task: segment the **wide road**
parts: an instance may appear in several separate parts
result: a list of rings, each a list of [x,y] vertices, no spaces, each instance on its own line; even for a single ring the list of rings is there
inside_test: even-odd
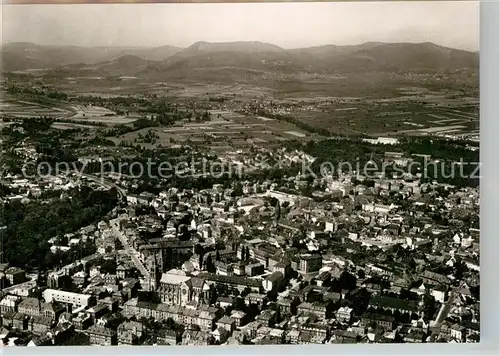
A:
[[[113,232],[115,236],[119,239],[128,255],[130,256],[133,262],[136,267],[141,273],[145,279],[149,281],[150,277],[150,273],[149,272],[138,258],[139,254],[134,248],[130,246],[127,239],[121,231],[120,231],[118,219],[110,220],[110,225]]]
[[[435,341],[439,335],[442,323],[447,317],[451,309],[453,303],[457,295],[456,291],[457,291],[458,287],[457,289],[453,288],[451,291],[447,301],[443,304],[439,312],[434,325],[432,328],[432,332],[429,341],[431,342],[435,342]]]

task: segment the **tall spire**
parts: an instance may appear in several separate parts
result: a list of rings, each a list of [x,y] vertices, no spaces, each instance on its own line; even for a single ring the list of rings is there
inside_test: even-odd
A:
[[[154,291],[157,289],[158,275],[158,269],[156,256],[156,252],[157,251],[153,252],[153,265],[152,270],[150,274],[150,282],[151,290]]]

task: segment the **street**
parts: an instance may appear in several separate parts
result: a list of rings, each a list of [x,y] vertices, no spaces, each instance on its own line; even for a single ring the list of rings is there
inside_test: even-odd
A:
[[[456,297],[456,290],[457,289],[453,288],[450,293],[448,300],[442,306],[436,318],[434,326],[431,328],[433,329],[432,333],[430,337],[430,342],[435,342],[440,332],[441,326],[443,322],[447,317],[451,309],[453,303]]]
[[[120,230],[118,225],[118,221],[119,220],[115,219],[110,221],[110,225],[112,230],[115,235],[120,241],[124,247],[124,249],[131,258],[135,265],[138,270],[139,270],[146,280],[149,280],[150,276],[149,272],[138,258],[138,252],[132,247],[128,243],[127,239]]]

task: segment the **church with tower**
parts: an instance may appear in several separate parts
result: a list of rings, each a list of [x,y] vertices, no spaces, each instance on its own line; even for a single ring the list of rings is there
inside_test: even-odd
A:
[[[157,291],[162,303],[181,306],[197,306],[203,304],[208,304],[210,295],[209,287],[204,279],[186,275],[183,271],[174,269],[162,274],[159,283]]]

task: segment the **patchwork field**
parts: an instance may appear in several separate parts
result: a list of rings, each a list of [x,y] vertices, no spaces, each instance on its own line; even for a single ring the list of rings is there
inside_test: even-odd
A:
[[[218,111],[211,111],[212,117],[210,121],[199,123],[180,122],[168,128],[147,128],[111,138],[118,145],[122,140],[131,143],[142,143],[140,138],[145,136],[149,132],[154,132],[156,138],[154,143],[143,144],[147,147],[153,147],[158,145],[169,146],[185,143],[197,144],[216,151],[240,149],[247,149],[255,145],[269,147],[288,140],[307,140],[317,137],[298,128],[291,124],[277,120],[271,119],[264,120],[260,117],[254,116],[247,116],[230,111]]]
[[[69,109],[62,106],[54,106],[44,105],[32,102],[19,100],[0,99],[0,114],[5,116],[21,118],[25,118],[45,116],[54,117],[64,117],[71,114],[71,111]]]
[[[10,99],[0,99],[0,115],[12,118],[19,118],[46,117],[64,121],[64,125],[60,122],[56,127],[63,129],[67,129],[71,123],[74,127],[91,127],[96,123],[102,123],[108,125],[114,125],[131,123],[140,117],[137,115],[128,115],[130,116],[118,115],[112,111],[102,107],[93,106],[73,105],[64,102],[56,103],[49,105],[22,100]],[[88,121],[88,126],[83,122]]]
[[[67,129],[72,123],[89,127],[127,125],[140,118],[140,108],[112,107],[117,111],[130,111],[129,115],[119,115],[114,111],[98,106],[77,105],[82,95],[105,98],[114,97],[156,97],[187,110],[209,110],[213,116],[210,122],[179,122],[171,127],[151,129],[157,137],[145,140],[138,135],[146,135],[150,129],[135,131],[111,139],[117,143],[122,141],[149,146],[159,145],[168,146],[188,141],[216,149],[227,146],[232,149],[257,145],[275,145],[288,140],[313,140],[314,135],[306,131],[324,132],[310,128],[326,130],[332,134],[376,136],[431,135],[470,137],[476,135],[479,129],[479,101],[473,89],[474,80],[459,83],[464,89],[442,89],[449,87],[447,83],[438,84],[429,78],[394,78],[375,76],[351,76],[321,76],[289,81],[263,81],[256,83],[229,83],[186,81],[160,82],[131,77],[114,79],[98,77],[43,78],[56,89],[68,94],[70,101],[52,105],[43,105],[15,98],[1,101],[1,112],[7,116],[17,117],[50,116],[65,122],[53,126],[62,129]],[[296,125],[274,118],[272,114],[280,114],[292,118]],[[243,115],[238,112],[259,113],[255,115]]]
[[[415,88],[413,92],[404,87],[401,92],[405,95],[388,99],[375,99],[363,100],[356,98],[349,98],[325,97],[307,101],[303,98],[298,99],[288,99],[282,103],[289,106],[285,113],[309,125],[326,129],[333,133],[371,135],[375,136],[386,135],[443,135],[452,133],[456,135],[466,135],[479,130],[479,100],[465,96],[461,96],[454,92],[432,92],[423,88]]]

